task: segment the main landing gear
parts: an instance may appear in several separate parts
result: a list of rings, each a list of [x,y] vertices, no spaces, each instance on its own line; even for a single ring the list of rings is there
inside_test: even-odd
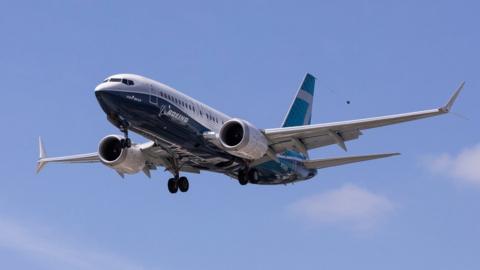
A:
[[[240,184],[241,185],[245,185],[249,183],[253,183],[254,184],[258,183],[259,179],[259,175],[257,170],[255,169],[242,169],[244,170],[240,170],[238,174],[238,180]]]
[[[179,175],[179,168],[178,163],[174,158],[172,167],[175,169],[173,171],[175,176],[174,177],[169,179],[168,182],[168,189],[170,193],[177,193],[179,189],[182,192],[187,192],[189,188],[189,182],[187,178],[182,176],[181,178]],[[120,130],[124,135],[124,139],[122,139],[120,143],[122,148],[130,148],[132,145],[130,138],[128,136],[128,127],[129,125],[127,121],[122,121],[118,126]]]
[[[173,194],[178,192],[176,191],[180,190],[182,192],[187,192],[189,188],[189,182],[187,178],[185,177],[178,177],[178,175],[173,178],[170,178],[168,181],[168,188],[169,192]]]

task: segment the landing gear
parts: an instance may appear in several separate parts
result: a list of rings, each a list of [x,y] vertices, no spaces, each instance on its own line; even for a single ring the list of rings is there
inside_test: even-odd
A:
[[[248,184],[248,177],[247,179],[246,174],[244,170],[240,170],[238,174],[238,180],[240,184],[240,185],[244,185]]]
[[[168,181],[168,188],[169,192],[173,194],[178,192],[176,191],[180,190],[182,192],[187,192],[189,188],[189,182],[187,178],[185,177],[177,177],[179,176],[172,178],[171,177]]]
[[[176,193],[177,193],[178,189],[178,183],[177,179],[174,178],[170,178],[168,181],[168,188],[169,192],[173,194]]]
[[[128,136],[128,122],[124,121],[119,126],[120,131],[124,133],[124,137],[126,138],[121,140],[121,144],[122,148],[130,148],[132,144],[130,139]]]
[[[122,139],[121,142],[122,148],[130,148],[131,146],[131,142],[130,138],[125,138],[127,139]]]
[[[245,170],[240,170],[238,174],[238,180],[240,184],[241,185],[245,185],[249,183],[253,183],[254,184],[258,183],[259,179],[259,175],[257,170],[255,169],[243,169]]]
[[[258,183],[259,179],[259,175],[257,170],[255,169],[250,169],[247,174],[247,179],[248,177],[249,182],[254,184]]]
[[[185,177],[180,177],[178,181],[178,186],[181,192],[187,192],[189,188],[189,182],[187,178]]]

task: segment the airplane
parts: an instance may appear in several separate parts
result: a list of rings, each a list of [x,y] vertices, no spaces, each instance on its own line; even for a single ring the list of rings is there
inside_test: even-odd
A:
[[[445,105],[438,108],[414,112],[354,120],[317,124],[311,124],[312,107],[316,78],[307,72],[297,92],[281,126],[277,128],[259,129],[244,119],[233,118],[202,103],[164,84],[142,76],[131,74],[119,74],[108,77],[95,88],[95,95],[108,120],[124,135],[109,135],[100,140],[97,152],[59,157],[47,157],[42,140],[39,136],[39,157],[36,170],[38,174],[47,163],[101,163],[113,169],[123,178],[125,174],[143,173],[151,178],[151,170],[163,167],[174,176],[168,180],[167,186],[170,193],[185,192],[189,189],[189,179],[179,174],[184,172],[195,173],[206,171],[221,173],[237,180],[242,185],[251,184],[272,185],[293,183],[313,178],[319,169],[398,155],[400,153],[389,153],[317,159],[310,159],[308,150],[335,144],[347,151],[346,142],[359,138],[363,130],[441,115],[449,113],[464,85],[463,81]],[[129,137],[129,131],[135,132],[149,141],[144,143],[133,143]]]

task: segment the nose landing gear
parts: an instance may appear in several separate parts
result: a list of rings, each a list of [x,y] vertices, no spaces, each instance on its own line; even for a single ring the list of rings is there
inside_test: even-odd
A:
[[[132,144],[131,141],[131,140],[128,136],[128,122],[124,121],[123,123],[119,125],[119,128],[122,133],[124,133],[124,137],[126,138],[121,140],[121,144],[122,148],[130,148]]]

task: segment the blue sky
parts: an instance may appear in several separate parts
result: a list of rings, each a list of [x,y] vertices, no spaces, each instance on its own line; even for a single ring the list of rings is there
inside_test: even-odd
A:
[[[86,1],[5,1],[0,3],[2,102],[0,113],[3,146],[0,161],[0,265],[2,269],[318,269],[478,269],[480,244],[480,156],[478,119],[480,45],[478,5],[476,1],[267,1]],[[33,171],[38,154],[37,136],[43,136],[48,155],[61,155],[94,151],[100,139],[107,134],[118,133],[107,121],[94,96],[93,89],[106,76],[120,72],[137,73],[161,81],[230,115],[247,119],[260,128],[278,127],[304,74],[308,71],[318,77],[312,119],[314,123],[351,119],[431,108],[443,104],[462,79],[468,82],[453,111],[463,116],[452,115],[368,131],[359,140],[348,143],[349,155],[398,151],[403,154],[399,157],[322,170],[315,179],[294,185],[269,187],[250,185],[244,187],[224,176],[208,173],[190,176],[190,192],[172,196],[166,189],[167,172],[157,171],[150,180],[142,174],[130,176],[123,180],[113,171],[101,165],[48,165],[38,177]],[[344,156],[340,148],[333,146],[313,151],[311,157]]]

